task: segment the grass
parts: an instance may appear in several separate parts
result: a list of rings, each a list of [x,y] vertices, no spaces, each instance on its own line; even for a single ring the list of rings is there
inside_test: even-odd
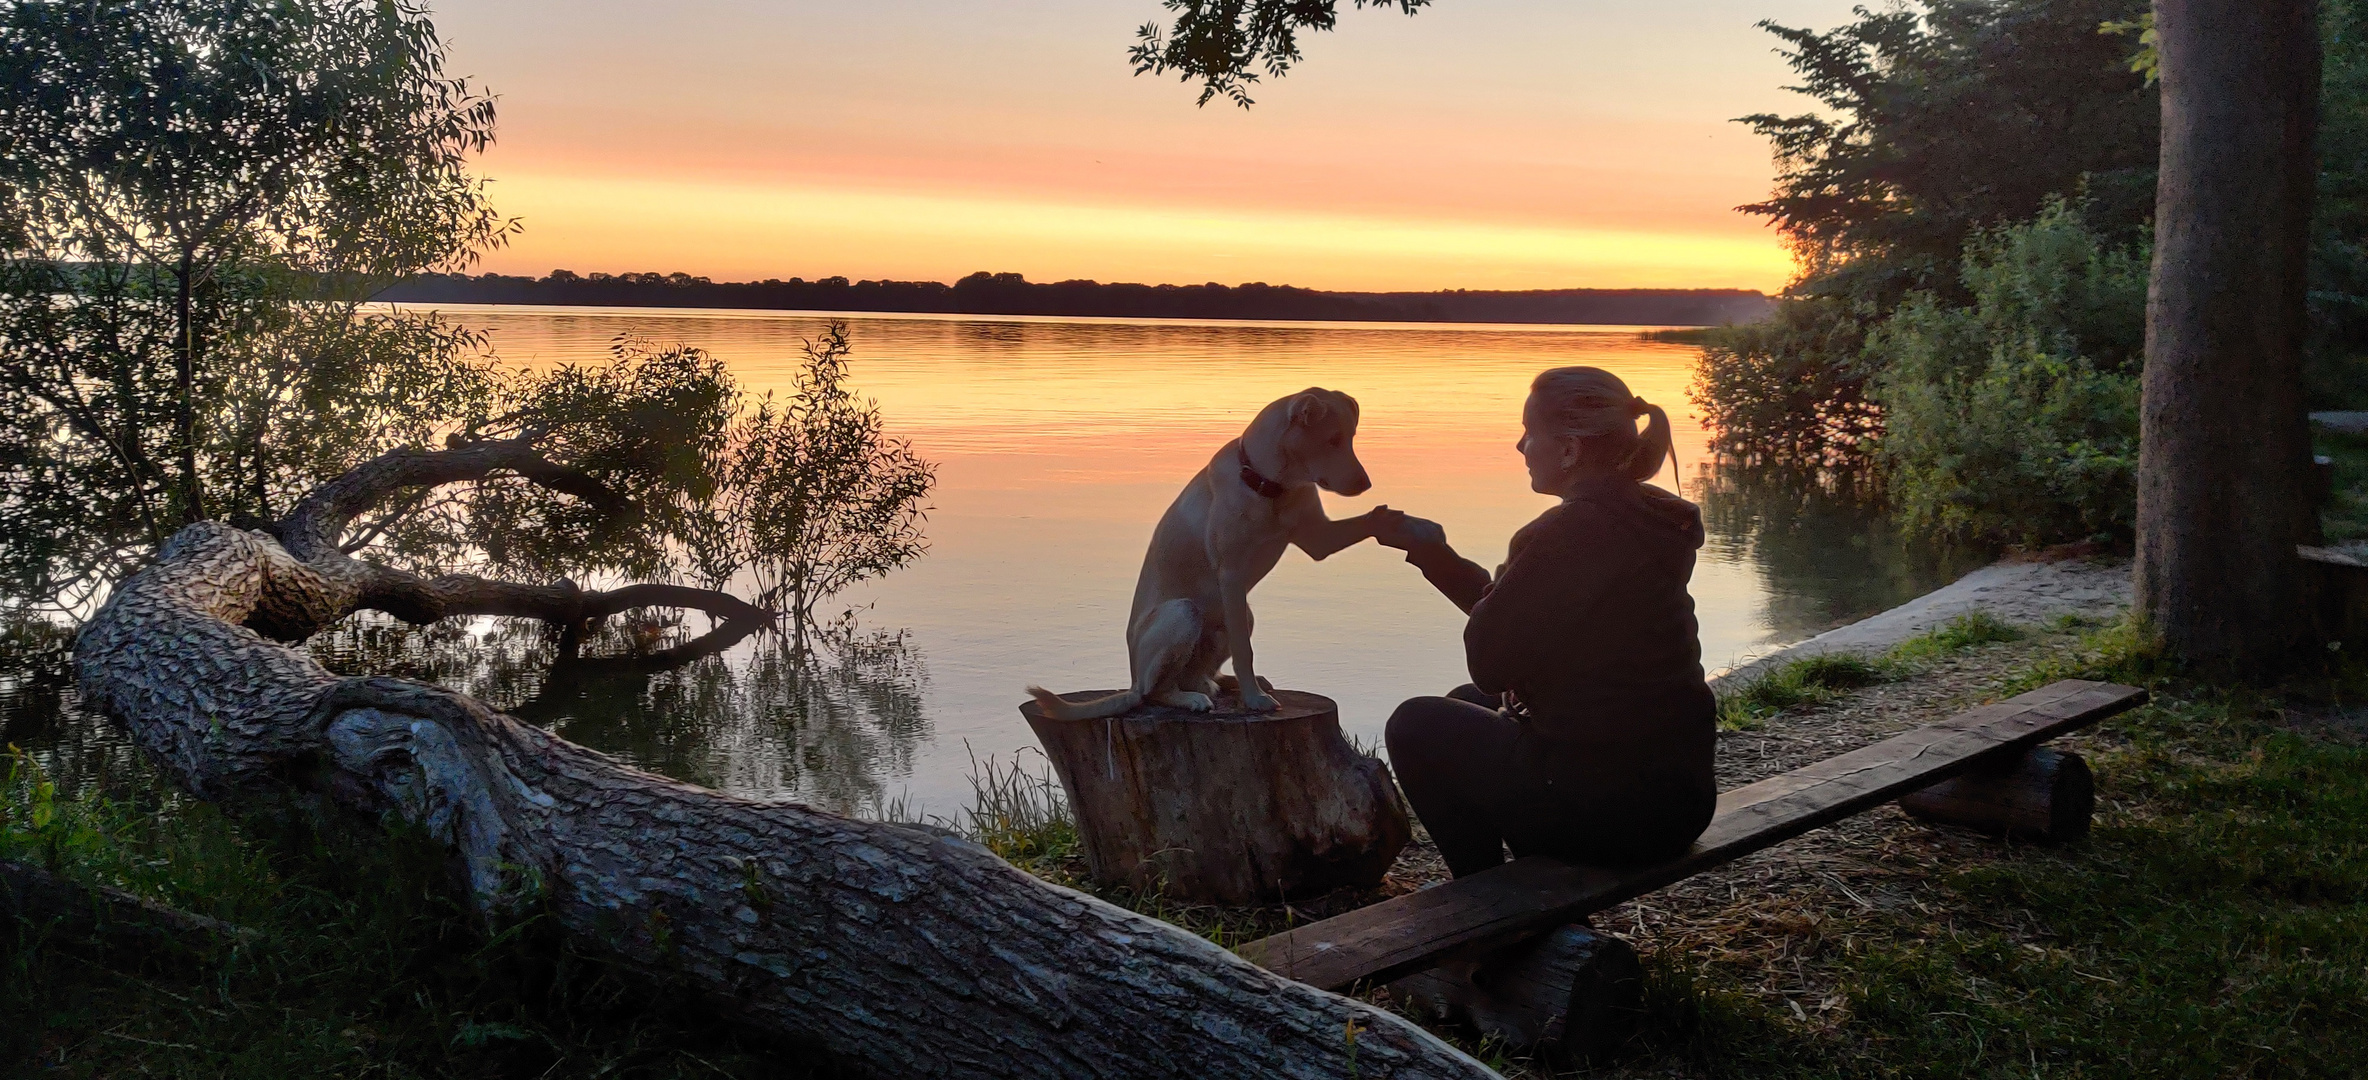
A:
[[[1912,882],[1914,903],[1836,908],[1787,948],[1795,963],[1822,967],[1841,989],[1832,1009],[1813,1018],[1751,988],[1764,972],[1679,956],[1653,956],[1648,983],[1650,1017],[1638,1052],[1654,1066],[1711,1076],[1844,1077],[2076,1076],[2083,1077],[2358,1076],[2359,1045],[2368,1035],[2368,745],[2354,710],[2368,701],[2368,668],[2355,665],[2270,688],[2231,688],[2186,681],[2155,657],[2135,630],[2121,624],[2092,632],[2076,651],[2039,662],[2001,693],[2069,676],[2148,685],[2153,704],[2108,722],[2089,747],[2102,801],[2095,831],[2085,843],[2062,849],[1977,842]]]
[[[1048,761],[1031,749],[1014,755],[1009,761],[972,756],[971,781],[974,799],[958,818],[922,817],[892,806],[885,819],[946,829],[986,847],[1004,860],[1041,879],[1084,892],[1145,915],[1161,919],[1229,949],[1289,927],[1298,917],[1290,906],[1233,907],[1176,900],[1157,885],[1141,889],[1105,885],[1093,880],[1088,872],[1075,819]],[[1034,753],[1041,764],[1031,772],[1024,759]],[[1353,739],[1352,746],[1370,754]]]
[[[2085,631],[2078,646],[2034,661],[2000,695],[2070,676],[2146,684],[2155,702],[2109,722],[2082,745],[2098,776],[2100,814],[2089,840],[2064,848],[2017,846],[1907,826],[1900,842],[1924,853],[1889,870],[1895,893],[1864,907],[1835,901],[1801,922],[1759,926],[1762,949],[1691,955],[1647,941],[1647,1022],[1616,1071],[1718,1077],[2351,1077],[2368,1026],[2368,708],[2368,664],[2358,662],[2274,687],[2218,687],[2183,678],[2130,627],[2063,626]],[[538,920],[488,938],[448,897],[441,858],[416,836],[350,838],[297,812],[239,820],[127,780],[112,791],[64,796],[18,759],[0,795],[0,852],[260,930],[260,945],[197,973],[95,966],[26,930],[0,936],[0,1069],[68,1076],[813,1076],[823,1066],[759,1043],[567,948]],[[951,826],[1049,881],[1084,886],[1076,829],[1049,769],[1017,759],[975,763],[976,806]],[[1773,676],[1754,707],[1793,708],[2014,633],[2013,628],[1967,619],[1869,660],[1812,662]],[[1173,903],[1158,892],[1094,891],[1230,946],[1309,916],[1291,908],[1229,909]],[[1814,976],[1832,996],[1801,1012],[1768,985]],[[1489,1043],[1465,1047],[1518,1076],[1528,1066]]]
[[[1814,655],[1775,664],[1730,687],[1723,687],[1718,695],[1720,728],[1732,731],[1758,730],[1770,719],[1788,710],[1825,705],[1849,691],[1920,673],[1935,661],[1983,644],[2021,640],[2024,632],[1979,609],[1965,613],[1932,630],[1901,642],[1874,658],[1843,652]]]
[[[489,936],[453,898],[443,856],[421,836],[362,830],[294,808],[238,819],[144,783],[117,781],[114,790],[63,794],[22,755],[9,756],[0,788],[0,857],[30,862],[77,880],[105,884],[258,931],[253,943],[199,965],[100,964],[36,926],[0,926],[0,1075],[222,1077],[509,1077],[513,1076],[770,1077],[833,1075],[809,1054],[751,1039],[690,1004],[565,947],[547,919],[533,918]]]

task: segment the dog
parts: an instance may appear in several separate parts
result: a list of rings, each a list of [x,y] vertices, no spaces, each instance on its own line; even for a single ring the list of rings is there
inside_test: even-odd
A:
[[[1327,520],[1317,489],[1354,497],[1372,486],[1353,444],[1360,411],[1357,402],[1345,393],[1312,387],[1263,407],[1239,438],[1224,444],[1174,501],[1156,526],[1134,594],[1127,636],[1132,678],[1130,689],[1083,702],[1069,702],[1037,685],[1026,688],[1049,716],[1066,721],[1120,715],[1146,702],[1209,712],[1221,687],[1238,689],[1243,709],[1265,713],[1279,706],[1255,671],[1248,592],[1277,565],[1286,544],[1295,544],[1317,561],[1372,536],[1386,506],[1352,518]],[[1230,656],[1234,678],[1222,681],[1216,671]]]

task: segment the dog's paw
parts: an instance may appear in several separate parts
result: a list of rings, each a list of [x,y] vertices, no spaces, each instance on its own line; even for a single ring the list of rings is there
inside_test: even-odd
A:
[[[1171,703],[1178,707],[1197,713],[1213,712],[1214,702],[1210,696],[1195,692],[1180,692],[1173,696]]]
[[[1278,710],[1281,703],[1263,690],[1251,690],[1245,689],[1241,696],[1241,704],[1246,711],[1263,713]]]

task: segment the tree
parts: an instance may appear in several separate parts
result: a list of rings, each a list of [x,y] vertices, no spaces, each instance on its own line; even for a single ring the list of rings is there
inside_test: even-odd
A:
[[[423,269],[460,269],[510,234],[465,166],[493,138],[493,100],[442,72],[443,46],[416,0],[137,0],[108,4],[29,0],[0,8],[0,334],[12,361],[0,367],[0,458],[13,496],[0,506],[0,563],[8,595],[38,603],[85,605],[184,522],[223,513],[271,518],[317,480],[398,442],[425,440],[442,420],[481,404],[489,386],[466,334],[428,318],[358,311],[361,302],[395,279]]]
[[[2126,44],[2099,31],[2100,24],[2144,10],[2131,0],[1922,0],[1916,7],[1860,12],[1855,22],[1825,33],[1760,22],[1789,46],[1784,55],[1821,111],[1791,116],[1756,114],[1740,120],[1772,141],[1778,173],[1772,198],[1739,209],[1768,219],[1794,248],[1802,268],[1794,294],[1843,296],[1885,313],[1910,290],[1932,290],[1951,300],[1965,297],[1956,273],[1961,250],[1980,231],[2032,218],[2054,197],[2081,196],[2089,225],[2109,235],[2141,228],[2152,213],[2158,108],[2145,77],[2129,69]]]
[[[1302,58],[1296,37],[1300,30],[1330,31],[1337,24],[1337,0],[1163,0],[1163,7],[1177,13],[1173,27],[1165,31],[1154,21],[1138,29],[1138,42],[1129,53],[1137,74],[1177,74],[1183,81],[1201,80],[1200,106],[1221,95],[1246,108],[1254,103],[1245,87],[1260,80],[1259,70],[1279,78]],[[1351,0],[1355,7],[1396,8],[1409,16],[1428,5],[1429,0]]]
[[[2135,239],[2152,212],[2158,107],[2146,78],[2128,68],[2126,43],[2098,26],[2142,7],[2127,0],[1929,0],[1916,6],[1860,13],[1854,22],[1824,33],[1761,23],[1786,43],[1785,56],[1820,111],[1790,116],[1762,114],[1741,118],[1772,142],[1778,168],[1771,198],[1739,209],[1768,218],[1796,253],[1800,273],[1780,302],[1779,332],[1741,329],[1710,345],[1694,395],[1720,426],[1721,441],[1746,454],[1808,466],[1865,462],[1883,427],[1881,412],[1865,407],[1885,357],[1862,346],[1905,298],[1922,292],[1943,305],[1972,301],[1957,269],[1962,251],[1986,231],[2033,219],[2052,198],[2078,197],[2088,225],[2117,245]],[[1837,426],[1837,415],[1862,422]]]
[[[2317,170],[2313,151],[2320,73],[2316,4],[2309,0],[2158,0],[2155,24],[2163,106],[2162,161],[2146,333],[2137,493],[2136,607],[2174,655],[2223,670],[2274,667],[2288,660],[2309,629],[2305,571],[2294,548],[2311,535],[2310,452],[2302,384],[2311,210]]]
[[[818,339],[808,341],[790,400],[777,404],[769,396],[733,427],[714,498],[695,537],[701,576],[719,584],[745,568],[757,578],[759,602],[791,613],[800,631],[814,623],[815,604],[851,585],[906,564],[925,550],[921,533],[925,499],[934,481],[933,466],[915,456],[907,442],[886,436],[876,405],[855,395],[845,384],[850,347],[844,324],[832,323]]]

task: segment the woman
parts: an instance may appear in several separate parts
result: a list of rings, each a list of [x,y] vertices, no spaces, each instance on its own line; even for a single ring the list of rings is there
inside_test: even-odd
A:
[[[1519,444],[1534,490],[1563,500],[1513,535],[1506,564],[1494,576],[1452,551],[1436,523],[1399,514],[1377,523],[1380,542],[1403,550],[1429,581],[1470,616],[1464,636],[1473,683],[1446,696],[1409,699],[1390,717],[1384,738],[1400,785],[1455,876],[1497,866],[1508,843],[1515,855],[1545,854],[1588,863],[1640,862],[1680,855],[1707,825],[1715,808],[1715,704],[1700,667],[1698,632],[1688,585],[1704,532],[1696,506],[1646,483],[1671,454],[1667,413],[1633,396],[1619,378],[1597,368],[1567,367],[1544,372],[1532,383]]]

